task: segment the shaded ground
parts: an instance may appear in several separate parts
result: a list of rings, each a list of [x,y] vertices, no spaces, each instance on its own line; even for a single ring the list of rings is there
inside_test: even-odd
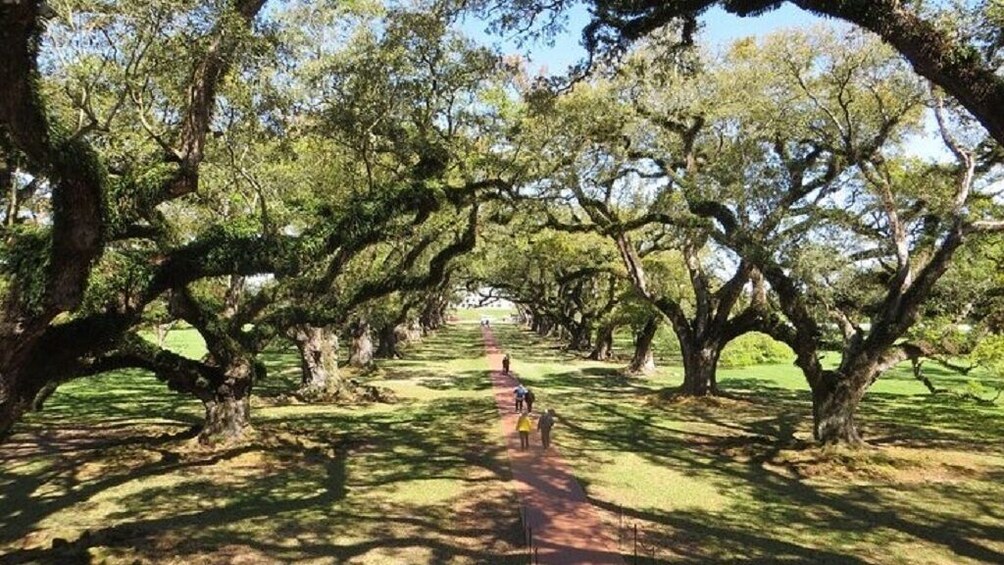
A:
[[[604,523],[600,512],[591,505],[561,454],[560,444],[554,443],[546,450],[542,447],[539,434],[532,432],[529,449],[521,449],[516,431],[517,415],[514,411],[513,390],[518,381],[518,374],[502,374],[502,356],[491,329],[482,327],[488,364],[493,369],[491,377],[513,474],[513,481],[517,486],[523,509],[523,519],[527,532],[528,544],[535,562],[551,565],[623,564],[617,545],[616,537]],[[530,418],[536,418],[540,413],[533,413]]]
[[[257,401],[253,416],[257,435],[249,444],[216,451],[201,450],[186,435],[201,407],[161,388],[152,378],[139,374],[120,374],[70,385],[53,396],[47,410],[30,418],[0,450],[0,563],[140,562],[145,563],[254,563],[284,561],[328,563],[514,563],[520,534],[519,515],[507,486],[509,472],[497,433],[497,417],[490,391],[469,384],[488,380],[476,329],[447,330],[411,351],[422,367],[411,367],[410,362],[390,363],[371,377],[382,386],[393,387],[402,400],[399,404],[344,407],[321,405],[276,406],[267,396],[296,379],[282,376],[284,359],[296,360],[283,351],[269,359],[275,380],[260,387],[267,398]],[[440,379],[456,379],[457,387],[444,391]],[[475,343],[474,357],[463,357],[469,343]],[[449,362],[440,363],[447,351],[454,351]]]
[[[811,446],[809,393],[797,388],[798,376],[790,367],[765,367],[726,372],[721,384],[732,398],[682,401],[663,392],[680,382],[679,369],[672,367],[651,378],[623,377],[615,365],[581,361],[531,334],[500,326],[495,333],[513,357],[513,366],[538,393],[540,407],[557,407],[564,451],[594,504],[607,510],[625,552],[633,560],[635,524],[639,529],[639,555],[643,562],[924,563],[1004,563],[1004,441],[1004,410],[948,397],[906,393],[909,383],[891,382],[867,395],[858,420],[874,448],[861,451],[821,450]]]
[[[267,355],[271,378],[258,385],[254,416],[258,436],[254,443],[215,452],[198,450],[185,435],[200,416],[200,404],[167,391],[149,375],[122,373],[67,385],[51,398],[44,412],[31,416],[0,449],[0,563],[255,563],[281,561],[332,563],[517,563],[521,532],[477,323],[446,329],[367,377],[371,382],[394,389],[401,403],[368,406],[280,405],[275,399],[296,384],[296,362],[287,350]],[[556,442],[630,564],[637,547],[640,563],[1004,563],[1004,410],[947,396],[930,396],[903,371],[883,378],[866,397],[858,422],[874,448],[858,452],[814,449],[809,442],[809,397],[797,372],[787,365],[721,371],[720,383],[731,397],[709,401],[679,400],[663,393],[680,382],[679,367],[670,366],[651,378],[623,377],[618,365],[584,361],[511,326],[493,322],[493,330],[513,358],[513,369],[538,392],[537,409],[557,408]]]

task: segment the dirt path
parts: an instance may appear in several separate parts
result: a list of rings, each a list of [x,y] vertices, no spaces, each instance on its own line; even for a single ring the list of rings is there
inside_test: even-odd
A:
[[[531,449],[521,451],[517,433],[512,391],[516,384],[515,378],[502,374],[501,367],[502,354],[490,328],[483,327],[482,332],[497,404],[515,482],[526,513],[527,524],[532,530],[533,543],[537,548],[540,563],[550,565],[625,564],[618,550],[613,528],[603,526],[599,513],[588,502],[584,492],[574,477],[569,466],[563,459],[555,442],[545,453],[540,445],[539,434],[531,434]],[[554,431],[559,444],[562,431],[559,424]]]

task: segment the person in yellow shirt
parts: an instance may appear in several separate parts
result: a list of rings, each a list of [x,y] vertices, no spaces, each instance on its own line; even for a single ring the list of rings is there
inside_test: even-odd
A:
[[[521,449],[525,449],[529,448],[529,436],[533,427],[528,413],[524,409],[521,413],[517,421],[516,427],[520,437]]]

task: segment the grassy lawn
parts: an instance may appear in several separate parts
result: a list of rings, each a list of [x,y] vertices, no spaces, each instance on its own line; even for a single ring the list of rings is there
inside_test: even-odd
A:
[[[486,307],[468,308],[458,308],[451,310],[450,315],[459,321],[469,322],[470,321],[478,322],[483,318],[488,318],[491,324],[503,323],[508,317],[514,313],[514,310],[507,308],[487,306]]]
[[[270,377],[256,387],[253,442],[214,452],[195,446],[186,432],[201,419],[202,406],[140,372],[121,372],[65,385],[0,448],[0,563],[250,563],[288,561],[311,563],[515,563],[520,531],[477,323],[482,313],[471,309],[454,325],[408,348],[404,359],[381,362],[379,369],[352,377],[395,390],[398,403],[351,406],[290,404],[282,395],[298,383],[297,357],[291,347],[263,355]],[[710,400],[677,400],[663,393],[682,378],[665,342],[659,373],[650,377],[624,377],[619,371],[629,352],[622,348],[619,363],[587,362],[503,320],[506,312],[490,311],[499,344],[512,355],[514,371],[537,392],[539,409],[556,408],[560,418],[553,437],[632,563],[635,524],[639,530],[641,562],[938,563],[1004,562],[1004,408],[931,394],[904,369],[892,372],[872,387],[858,420],[872,448],[856,452],[811,448],[809,396],[801,376],[789,364],[723,369],[718,380],[730,397]],[[195,358],[205,349],[192,331],[175,331],[167,345]],[[964,388],[967,380],[946,373],[933,375],[941,387]]]
[[[904,368],[882,378],[866,396],[858,421],[873,447],[860,452],[811,448],[811,408],[807,388],[800,374],[788,364],[721,370],[720,385],[731,397],[711,400],[677,400],[660,392],[682,380],[679,365],[664,366],[654,377],[623,377],[618,371],[625,363],[609,364],[578,360],[547,341],[511,326],[495,328],[501,346],[513,355],[513,369],[536,391],[541,408],[554,407],[561,417],[554,436],[595,505],[603,509],[607,526],[622,533],[622,551],[633,560],[633,525],[639,525],[641,562],[927,563],[1004,563],[1004,409],[946,396],[931,396]],[[946,373],[937,375],[940,385],[965,386]]]
[[[355,377],[394,389],[399,403],[355,406],[284,404],[276,396],[297,384],[297,359],[292,349],[265,354],[271,377],[259,385],[253,407],[254,441],[225,450],[207,451],[193,444],[185,432],[200,419],[202,404],[169,391],[149,374],[122,372],[63,386],[49,401],[44,411],[28,417],[0,453],[0,563],[38,562],[43,563],[252,563],[286,561],[326,563],[515,563],[515,544],[520,535],[518,514],[508,487],[509,470],[498,428],[477,324],[448,328],[409,349],[407,360],[385,362],[377,372]],[[203,353],[202,344],[192,331],[175,331],[169,337],[169,346],[195,358]]]

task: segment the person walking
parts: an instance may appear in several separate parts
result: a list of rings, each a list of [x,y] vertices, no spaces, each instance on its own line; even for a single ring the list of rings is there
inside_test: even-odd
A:
[[[523,403],[527,390],[522,384],[518,384],[514,389],[515,405],[515,410],[517,413],[521,412],[523,407]]]
[[[532,390],[528,389],[524,395],[524,399],[527,411],[528,412],[532,413],[533,404],[535,400],[535,396]]]
[[[540,418],[538,421],[538,430],[540,431],[542,448],[546,449],[549,448],[550,442],[550,433],[555,423],[554,419],[555,413],[554,409],[548,409]]]
[[[506,353],[502,360],[503,374],[508,375],[510,371],[510,357],[508,353]]]
[[[532,424],[529,415],[526,411],[523,411],[518,418],[516,427],[520,438],[521,449],[529,449],[529,435],[532,429]]]

